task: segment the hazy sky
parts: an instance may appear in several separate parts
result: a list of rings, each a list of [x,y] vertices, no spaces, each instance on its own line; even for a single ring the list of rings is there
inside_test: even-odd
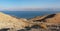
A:
[[[21,9],[26,8],[60,8],[60,0],[0,0],[0,10],[3,9],[20,9],[23,8]]]

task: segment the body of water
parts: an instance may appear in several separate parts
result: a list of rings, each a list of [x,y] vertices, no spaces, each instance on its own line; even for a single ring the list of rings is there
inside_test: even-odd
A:
[[[36,16],[40,16],[50,14],[57,13],[59,11],[1,11],[3,12],[10,15],[15,16],[19,18],[32,18]]]

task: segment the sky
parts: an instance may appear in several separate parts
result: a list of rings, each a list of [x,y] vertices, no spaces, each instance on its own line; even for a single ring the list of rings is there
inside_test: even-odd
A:
[[[13,9],[22,9],[35,8],[60,8],[60,0],[0,0],[0,10],[6,9],[4,10],[8,9],[10,10]]]

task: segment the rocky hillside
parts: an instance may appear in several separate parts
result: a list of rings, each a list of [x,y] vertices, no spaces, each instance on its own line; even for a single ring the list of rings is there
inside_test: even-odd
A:
[[[34,18],[32,18],[28,21],[37,22],[43,22],[54,23],[60,23],[60,13],[58,13],[54,14],[46,15],[42,16],[38,16]]]
[[[15,31],[23,29],[27,29],[24,27],[31,27],[35,25],[39,25],[38,24],[33,22],[29,22],[27,19],[21,18],[19,19],[15,17],[11,16],[7,14],[5,14],[1,12],[0,13],[0,29],[3,30],[8,30],[9,28],[9,31]]]
[[[48,17],[44,17],[47,19],[43,19],[47,22],[50,23],[60,23],[60,13],[55,13],[57,14],[53,14],[46,16]]]
[[[27,22],[27,19],[23,19],[23,18],[18,19],[7,14],[5,14],[1,12],[0,13],[0,29],[7,28],[9,28],[18,29],[16,30],[21,29],[25,29],[23,28],[27,26],[31,23]]]
[[[17,31],[18,30],[18,31],[27,31],[27,30],[32,31],[35,30],[36,31],[36,30],[41,30],[41,28],[44,28],[45,30],[49,28],[47,27],[48,25],[47,24],[49,24],[50,25],[51,23],[55,23],[53,24],[54,25],[54,24],[60,24],[60,13],[56,13],[56,14],[50,14],[50,15],[39,16],[29,19],[28,21],[27,19],[24,18],[20,18],[19,19],[15,17],[8,15],[8,14],[4,14],[4,13],[0,12],[0,29],[5,31],[5,30],[8,30],[8,31]],[[39,27],[37,29],[34,29],[34,28]],[[35,26],[37,26],[35,27]],[[42,30],[44,30],[42,29]],[[9,30],[8,29],[9,29]]]

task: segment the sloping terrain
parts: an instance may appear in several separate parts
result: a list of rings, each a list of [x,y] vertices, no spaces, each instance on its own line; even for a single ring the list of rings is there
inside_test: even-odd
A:
[[[60,23],[60,13],[55,13],[57,14],[52,14],[52,18],[48,18],[44,20],[46,20],[46,22],[51,23]]]
[[[59,24],[60,24],[60,13],[52,14],[48,15],[40,16],[35,17],[28,20],[23,18],[19,18],[19,19],[15,17],[11,16],[7,14],[5,14],[1,12],[0,13],[0,31],[7,31],[5,30],[12,31],[38,31],[36,30],[40,31],[44,30],[42,31],[51,31],[46,29],[48,29],[47,25],[48,26],[47,24],[51,25],[49,24],[53,23],[55,23],[52,25],[56,26],[54,24]],[[60,27],[60,26],[59,25],[59,27]]]
[[[27,22],[27,19],[22,19],[24,18],[20,19],[22,18],[18,19],[7,14],[5,14],[1,12],[0,13],[0,29],[7,28],[9,28],[18,29],[16,30],[21,29],[25,29],[23,28],[27,26],[31,23]]]
[[[48,15],[40,16],[30,19],[30,21],[35,22],[33,21],[38,22],[44,22],[48,23],[46,22],[51,23],[60,23],[60,13],[55,13],[57,14],[52,14]]]

